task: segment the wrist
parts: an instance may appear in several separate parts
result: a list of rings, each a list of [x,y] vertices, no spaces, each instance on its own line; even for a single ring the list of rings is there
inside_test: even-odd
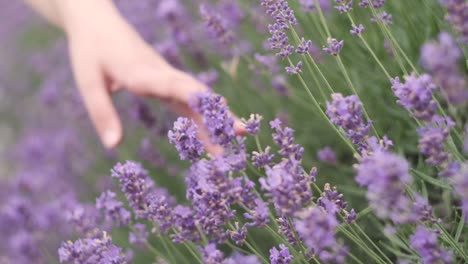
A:
[[[104,22],[110,20],[116,21],[121,19],[118,11],[111,0],[59,0],[54,2],[60,16],[61,27],[68,36],[69,37],[89,31],[94,28],[99,27]]]

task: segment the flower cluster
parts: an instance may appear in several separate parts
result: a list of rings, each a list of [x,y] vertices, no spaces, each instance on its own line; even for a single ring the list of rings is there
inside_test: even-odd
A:
[[[343,47],[344,43],[344,41],[343,40],[339,41],[337,39],[333,38],[328,38],[327,41],[327,46],[324,46],[323,49],[325,52],[333,56],[337,56],[341,51]]]
[[[294,47],[289,43],[289,39],[285,31],[287,29],[297,24],[297,21],[294,14],[293,10],[289,6],[287,0],[262,0],[260,4],[267,9],[266,13],[275,19],[275,23],[268,25],[268,29],[271,36],[268,40],[271,50],[278,50],[277,56],[283,57],[287,57],[294,52]]]
[[[444,148],[444,144],[450,134],[451,129],[454,125],[454,122],[449,118],[443,118],[436,116],[431,124],[428,125],[417,130],[420,137],[418,147],[421,153],[427,156],[426,162],[431,165],[438,166],[443,165],[450,157],[450,153],[446,152]]]
[[[327,213],[322,207],[310,207],[301,212],[299,218],[295,220],[294,225],[300,238],[302,239],[304,243],[311,251],[310,253],[318,257],[319,260],[328,263],[344,263],[347,252],[347,248],[343,246],[341,242],[336,239],[335,235],[338,223],[334,214]]]
[[[234,127],[233,128],[234,120],[229,115],[227,107],[223,101],[222,97],[218,95],[214,95],[208,92],[206,93],[196,95],[196,102],[192,105],[198,112],[202,114],[204,118],[203,122],[209,133],[211,141],[215,144],[219,144],[225,147],[230,145],[235,136]]]
[[[423,263],[440,263],[447,264],[452,263],[452,254],[443,249],[439,247],[437,240],[438,240],[438,235],[435,231],[423,226],[418,226],[414,234],[410,238],[410,244],[412,248],[416,250],[421,257]]]
[[[362,108],[362,104],[356,95],[353,95],[345,97],[341,94],[335,92],[332,96],[332,102],[328,102],[326,112],[332,123],[336,125],[345,131],[347,137],[355,144],[362,148],[366,147],[366,141],[369,134],[371,125],[370,122],[365,125],[364,121]]]
[[[397,102],[411,112],[412,112],[415,117],[424,121],[431,121],[436,113],[437,104],[433,98],[432,91],[436,89],[436,85],[432,82],[432,78],[426,74],[419,76],[413,73],[413,74],[405,77],[405,81],[403,84],[398,77],[392,80],[392,89],[396,96],[399,98]]]
[[[270,263],[273,264],[288,264],[292,262],[293,258],[293,257],[290,253],[288,248],[283,244],[280,244],[279,246],[279,250],[275,247],[271,248],[270,251]]]
[[[375,151],[372,155],[364,157],[356,167],[357,171],[356,181],[362,186],[367,187],[368,191],[366,195],[371,207],[377,216],[384,219],[390,219],[397,224],[414,222],[420,218],[413,209],[413,204],[405,192],[405,186],[411,183],[411,177],[409,173],[409,164],[405,159],[394,154],[383,151]]]
[[[186,118],[179,117],[174,124],[173,130],[170,130],[168,133],[169,142],[175,146],[182,160],[186,160],[187,159],[193,162],[199,160],[203,153],[204,149],[203,145],[197,137],[197,130],[198,128],[193,121]]]
[[[441,3],[444,5],[448,12],[447,19],[454,27],[460,35],[460,42],[463,44],[468,44],[468,27],[466,26],[466,22],[468,19],[468,3],[463,0],[441,0]]]
[[[122,249],[114,245],[110,236],[105,232],[100,232],[95,235],[85,239],[80,239],[74,242],[70,241],[64,242],[58,250],[60,262],[65,262],[79,264],[111,263],[118,263],[123,264],[128,263],[127,258],[122,254]]]
[[[468,101],[468,90],[466,89],[468,81],[459,70],[458,65],[458,61],[462,58],[462,53],[456,42],[450,34],[446,32],[441,32],[438,37],[438,41],[430,41],[424,44],[421,49],[421,65],[434,77],[434,81],[440,86],[443,93],[450,103],[457,105],[461,105]]]

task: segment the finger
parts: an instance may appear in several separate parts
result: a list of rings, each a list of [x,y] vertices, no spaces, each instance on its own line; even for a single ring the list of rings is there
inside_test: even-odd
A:
[[[105,85],[105,81],[98,69],[94,70],[90,68],[83,68],[75,70],[78,74],[77,79],[79,88],[84,101],[85,106],[89,114],[91,120],[104,146],[108,148],[113,148],[117,146],[121,139],[123,134],[120,120],[116,111],[113,105],[111,97],[108,90]]]
[[[220,145],[216,145],[211,142],[209,135],[203,123],[203,117],[199,114],[193,111],[191,108],[184,104],[174,102],[169,105],[174,111],[191,119],[195,122],[198,128],[198,132],[197,137],[203,142],[206,151],[210,154],[215,156],[223,154],[223,149]]]

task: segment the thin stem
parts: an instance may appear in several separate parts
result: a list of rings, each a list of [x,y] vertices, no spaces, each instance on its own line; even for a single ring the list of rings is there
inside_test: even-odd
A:
[[[454,239],[448,232],[441,224],[437,222],[436,224],[442,232],[443,233],[445,238],[446,238],[447,243],[449,243],[462,258],[467,262],[468,262],[468,256],[467,252],[464,251]]]
[[[392,263],[392,262],[384,253],[368,236],[357,223],[355,223],[351,226],[353,227],[354,225],[357,229],[364,237],[385,259],[390,263]]]

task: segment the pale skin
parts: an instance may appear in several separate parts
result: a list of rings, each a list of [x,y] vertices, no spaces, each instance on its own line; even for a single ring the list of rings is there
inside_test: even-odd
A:
[[[104,146],[108,148],[113,148],[117,146],[123,137],[123,127],[112,101],[111,94],[121,89],[125,89],[134,94],[154,98],[165,103],[178,113],[194,119],[199,128],[203,128],[202,117],[189,107],[189,102],[195,93],[207,91],[207,87],[188,74],[172,67],[142,39],[134,29],[121,16],[111,0],[26,0],[35,10],[64,31],[68,37],[70,54],[73,69],[76,82],[91,120]],[[211,145],[204,129],[199,129],[199,137],[204,142],[207,150],[212,154],[217,154],[221,152],[220,146]],[[245,132],[242,124],[236,119],[235,125],[236,133],[241,134]]]

